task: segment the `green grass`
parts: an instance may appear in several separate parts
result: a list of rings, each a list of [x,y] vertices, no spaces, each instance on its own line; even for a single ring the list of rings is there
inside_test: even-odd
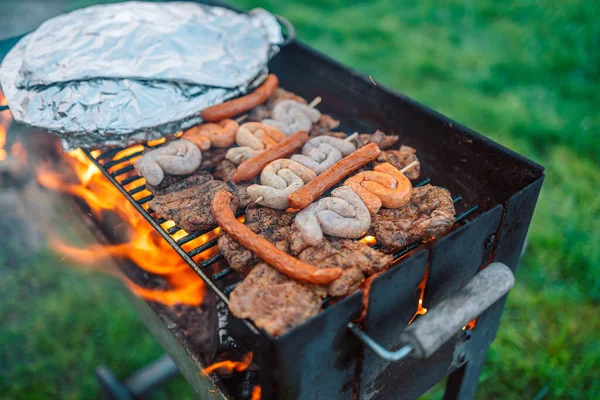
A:
[[[235,4],[245,9],[259,5],[289,18],[297,27],[299,38],[331,56],[523,154],[547,167],[547,176],[530,231],[528,249],[517,272],[517,284],[511,294],[497,339],[491,348],[476,398],[481,399],[528,399],[547,391],[546,398],[600,399],[600,323],[598,318],[600,297],[600,66],[600,3],[591,1],[425,1],[418,2],[341,0],[270,1],[236,0]],[[10,270],[0,282],[1,316],[6,323],[0,334],[7,356],[0,359],[0,391],[16,398],[52,397],[81,398],[96,390],[91,373],[95,364],[105,362],[123,374],[160,353],[120,296],[110,296],[114,285],[106,278],[54,266],[43,257],[18,271]],[[441,390],[435,389],[429,397],[440,398]],[[39,273],[38,287],[31,284]],[[78,0],[75,7],[90,1]]]

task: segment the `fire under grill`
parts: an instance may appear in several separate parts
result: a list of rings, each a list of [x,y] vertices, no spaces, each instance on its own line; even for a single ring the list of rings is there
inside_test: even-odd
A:
[[[542,167],[414,101],[379,84],[299,42],[292,42],[269,63],[269,70],[278,76],[282,87],[308,99],[322,97],[321,111],[341,121],[340,131],[372,132],[378,129],[401,138],[401,143],[415,148],[421,164],[421,179],[415,186],[430,184],[445,187],[452,193],[457,212],[455,225],[448,234],[425,242],[413,243],[394,255],[394,266],[370,280],[370,285],[343,298],[325,299],[323,311],[303,324],[278,337],[273,337],[258,329],[250,321],[237,319],[228,312],[228,296],[244,276],[229,267],[217,249],[218,227],[189,234],[158,215],[147,204],[152,198],[129,161],[142,154],[144,148],[159,145],[155,142],[127,149],[84,152],[154,229],[203,280],[208,288],[204,305],[219,317],[206,320],[207,330],[218,337],[208,357],[233,349],[240,354],[253,353],[253,367],[244,373],[246,378],[262,388],[262,399],[413,399],[447,378],[445,399],[472,398],[490,345],[495,338],[506,299],[498,281],[481,279],[482,273],[499,261],[515,272],[544,177]],[[475,294],[491,302],[477,316],[475,328],[459,326],[435,346],[436,350],[423,356],[415,356],[419,349],[412,348],[410,357],[400,359],[399,352],[391,355],[379,350],[403,351],[408,328],[417,331],[419,320],[447,317],[456,325],[452,317],[465,318],[470,314],[450,309],[444,300],[452,297],[467,308]],[[195,389],[201,391],[189,377],[202,374],[187,361],[207,358],[188,350],[172,357]],[[251,399],[250,391],[206,391],[202,397]],[[15,41],[0,42],[0,59]],[[423,306],[430,310],[406,328],[418,312],[424,314]],[[349,327],[349,323],[360,320],[360,327]],[[173,329],[162,326],[161,330],[170,334]],[[109,229],[97,222],[101,232]],[[203,235],[207,238],[190,248]],[[433,339],[437,332],[429,332]]]

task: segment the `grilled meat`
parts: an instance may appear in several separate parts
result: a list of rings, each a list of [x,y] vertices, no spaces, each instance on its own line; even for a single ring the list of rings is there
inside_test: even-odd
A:
[[[281,250],[289,253],[288,241],[290,228],[294,215],[283,211],[251,204],[247,209],[245,215],[245,225],[254,232],[263,236]],[[236,270],[244,270],[254,265],[260,261],[258,258],[232,238],[225,233],[222,233],[218,240],[219,250],[227,260],[232,268]]]
[[[210,229],[216,227],[217,224],[211,212],[211,202],[216,193],[223,189],[232,192],[226,183],[218,180],[210,180],[198,185],[181,190],[155,196],[150,202],[150,207],[156,211],[159,215],[168,220],[173,220],[177,225],[189,233],[191,232]],[[239,201],[236,197],[232,203],[232,208],[234,212],[237,210]]]
[[[254,180],[237,184],[231,181],[237,167],[237,165],[227,159],[223,159],[217,166],[213,174],[215,178],[225,181],[235,192],[239,200],[239,207],[245,207],[251,203],[252,201],[246,190],[250,185],[258,182],[258,177]]]
[[[359,241],[327,237],[326,239],[317,246],[305,248],[298,256],[300,260],[319,268],[334,267],[340,268],[344,271],[341,277],[325,288],[329,296],[343,296],[348,294],[354,290],[365,277],[384,270],[392,261],[392,256],[383,254],[363,243]],[[292,238],[298,238],[298,235],[292,235]]]
[[[291,279],[264,263],[259,263],[254,268],[241,284],[239,284],[231,294],[229,307],[233,314],[239,318],[249,318],[259,327],[271,335],[278,336],[293,328],[302,324],[308,319],[320,312],[323,298],[325,297],[325,291],[319,287],[300,283]]]
[[[387,162],[400,170],[414,161],[418,161],[416,154],[416,150],[413,148],[408,146],[402,145],[399,150],[384,150],[377,159],[378,162]],[[404,173],[408,178],[413,180],[418,178],[420,174],[420,163]]]
[[[326,114],[321,114],[318,121],[312,125],[311,129],[309,133],[310,137],[319,136],[325,134],[339,127],[340,121],[334,119],[330,116]]]
[[[384,252],[395,252],[417,241],[444,234],[451,228],[455,220],[455,211],[453,202],[449,191],[443,188],[429,185],[414,189],[410,201],[402,207],[397,209],[382,209],[373,217],[371,229]]]
[[[199,169],[204,170],[213,171],[225,158],[226,153],[229,148],[211,148],[208,150],[202,151],[202,161]]]
[[[387,135],[383,132],[378,129],[375,133],[371,134],[359,134],[356,140],[358,144],[358,147],[362,147],[370,143],[376,143],[380,149],[384,150],[394,146],[399,142],[399,136],[395,135]]]
[[[200,185],[212,179],[212,176],[206,171],[198,169],[192,174],[185,177],[166,174],[162,181],[156,186],[146,183],[146,188],[156,196],[159,195],[164,195],[171,192],[177,192]]]

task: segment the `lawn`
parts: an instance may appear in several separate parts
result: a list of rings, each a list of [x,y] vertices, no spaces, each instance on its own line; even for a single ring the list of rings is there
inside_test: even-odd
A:
[[[296,25],[299,38],[325,53],[476,130],[545,166],[547,175],[529,234],[528,248],[517,271],[517,283],[510,296],[497,339],[491,348],[476,398],[481,399],[600,398],[600,307],[600,112],[600,3],[591,1],[443,1],[422,0],[418,2],[326,0],[282,1],[234,0],[234,4],[246,9],[260,6],[287,17]],[[113,295],[115,284],[105,277],[69,269],[50,253],[7,261],[10,248],[1,252],[0,316],[4,322],[0,335],[0,392],[11,398],[87,398],[97,390],[92,374],[94,365],[107,363],[122,375],[161,353],[121,297]],[[182,382],[177,382],[169,389],[172,399],[191,396]],[[71,8],[89,4],[89,0],[71,1]],[[428,396],[440,398],[439,388]]]

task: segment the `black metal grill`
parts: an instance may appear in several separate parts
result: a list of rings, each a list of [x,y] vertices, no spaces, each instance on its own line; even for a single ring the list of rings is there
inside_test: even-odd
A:
[[[133,196],[145,190],[146,186],[143,182],[129,190],[124,187],[143,178],[137,174],[129,175],[135,169],[130,161],[143,154],[143,149],[116,159],[117,154],[127,149],[121,148],[107,150],[95,157],[88,151],[83,151],[102,172],[119,190],[136,209],[171,246],[198,274],[204,281],[214,289],[221,299],[228,304],[228,296],[243,279],[242,275],[238,272],[234,282],[223,287],[221,283],[224,277],[237,272],[225,263],[223,268],[211,274],[207,273],[207,268],[224,259],[223,255],[219,253],[198,263],[193,258],[217,245],[218,236],[190,250],[182,249],[183,245],[215,230],[217,226],[206,230],[189,233],[177,240],[172,237],[183,229],[175,225],[166,229],[161,225],[168,222],[149,207],[143,207],[146,203],[153,199],[152,193],[137,200]],[[411,244],[404,249],[394,254],[393,258],[394,262],[414,250],[418,249],[424,242],[420,241]],[[466,209],[456,216],[456,224],[468,222],[467,217],[478,210],[478,206],[474,205]],[[427,177],[413,186],[418,187],[431,183],[431,179]],[[458,195],[453,198],[455,204],[462,202],[462,196]],[[161,144],[145,144],[145,148],[152,148]],[[242,208],[236,214],[236,218],[245,214]],[[327,306],[332,298],[328,298],[323,301],[323,305]],[[121,166],[110,173],[109,169],[119,166]],[[374,248],[379,247],[375,243]],[[128,175],[120,180],[124,175]]]

